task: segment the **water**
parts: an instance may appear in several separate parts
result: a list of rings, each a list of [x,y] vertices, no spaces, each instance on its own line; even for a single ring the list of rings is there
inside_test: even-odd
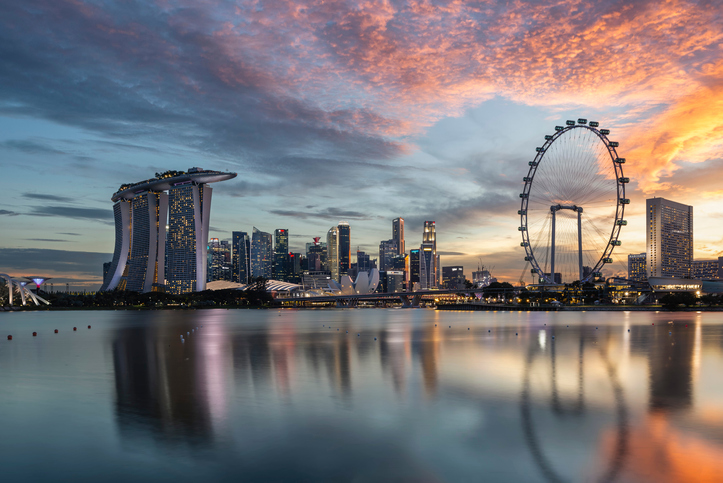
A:
[[[723,481],[723,314],[590,312],[580,313],[438,312],[422,309],[122,311],[27,313],[0,313],[0,481],[32,481],[483,481],[658,482]]]

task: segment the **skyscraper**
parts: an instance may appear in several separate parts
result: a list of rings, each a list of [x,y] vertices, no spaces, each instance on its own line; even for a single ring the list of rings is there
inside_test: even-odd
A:
[[[399,254],[398,249],[395,239],[391,239],[389,240],[381,241],[379,247],[379,270],[382,271],[391,270],[393,267],[393,257]]]
[[[135,183],[123,184],[113,196],[116,236],[115,250],[108,277],[101,290],[125,289],[143,291],[162,289],[165,276],[166,290],[172,293],[179,293],[205,289],[206,281],[208,232],[211,198],[211,188],[207,184],[234,178],[237,174],[206,170],[195,167],[186,172],[172,171],[157,174],[154,178]]]
[[[647,280],[646,253],[642,253],[638,254],[628,254],[628,279],[634,281],[643,282]]]
[[[274,261],[274,279],[281,281],[288,281],[289,271],[289,255],[288,230],[284,229],[276,229],[275,234]]]
[[[414,284],[420,282],[420,249],[410,249],[409,264],[410,268],[409,287],[409,291],[413,290]]]
[[[398,254],[406,254],[405,247],[404,224],[404,219],[400,217],[393,220],[392,234],[393,236],[392,238],[396,241],[398,252]]]
[[[646,208],[647,270],[648,278],[655,277],[665,277],[690,278],[692,274],[693,247],[693,207],[661,198],[646,199]]]
[[[206,286],[208,231],[212,190],[210,186],[202,184],[187,183],[172,187],[169,191],[169,242],[167,286],[169,292],[177,294],[195,291],[204,291]]]
[[[439,278],[438,269],[437,265],[439,260],[437,255],[436,234],[436,225],[435,221],[425,221],[423,236],[423,242],[421,248],[421,255],[420,259],[424,261],[424,277],[422,277],[421,284],[423,288],[433,288],[437,286]],[[420,262],[420,276],[421,272],[421,261]]]
[[[351,259],[351,248],[350,225],[342,220],[338,225],[339,253],[339,275],[346,275],[350,267]]]
[[[232,234],[232,281],[237,283],[248,284],[248,280],[250,271],[250,240],[246,232],[234,231]]]
[[[226,281],[231,281],[232,276],[231,261],[231,247],[226,240],[221,241],[217,238],[212,238],[209,243],[208,248],[208,271],[207,280],[208,282],[221,280]]]
[[[319,242],[320,237],[314,237],[314,243],[307,243],[306,247],[307,265],[307,269],[310,271],[322,271],[327,270],[327,246],[326,242]]]
[[[263,277],[270,280],[273,276],[273,260],[274,260],[272,235],[270,233],[262,232],[253,226],[251,246],[251,263],[252,277]]]
[[[327,232],[327,262],[332,280],[339,282],[340,280],[339,233],[339,228],[335,225]]]

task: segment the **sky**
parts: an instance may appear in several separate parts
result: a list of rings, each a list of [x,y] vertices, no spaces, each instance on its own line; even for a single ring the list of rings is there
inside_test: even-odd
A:
[[[102,263],[111,259],[114,243],[111,195],[124,183],[148,179],[157,172],[198,167],[239,173],[234,180],[214,184],[210,236],[229,240],[232,231],[288,229],[293,252],[341,221],[351,223],[353,247],[376,255],[379,241],[391,238],[391,219],[405,218],[407,250],[421,244],[423,221],[435,219],[442,265],[464,265],[467,276],[482,263],[500,280],[530,282],[518,231],[519,192],[536,147],[564,121],[581,117],[598,121],[620,145],[631,202],[609,274],[626,272],[627,254],[645,252],[645,198],[660,196],[694,206],[695,259],[708,259],[723,254],[721,175],[723,171],[723,6],[721,1],[554,2],[238,1],[170,0],[150,1],[0,0],[0,271],[16,276],[44,274],[77,289],[97,290],[102,280]]]

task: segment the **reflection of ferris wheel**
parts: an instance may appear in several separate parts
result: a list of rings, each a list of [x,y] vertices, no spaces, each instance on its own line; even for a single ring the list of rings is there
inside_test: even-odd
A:
[[[611,255],[614,247],[621,244],[618,238],[621,227],[627,224],[623,217],[625,205],[630,203],[625,196],[625,186],[630,180],[623,175],[624,158],[618,157],[616,150],[618,142],[608,141],[609,129],[598,129],[599,123],[578,118],[577,122],[568,119],[566,126],[556,126],[554,134],[545,136],[545,144],[538,148],[534,160],[529,162],[529,173],[523,178],[524,188],[521,194],[520,225],[523,246],[526,252],[525,260],[532,265],[532,273],[538,275],[541,283],[567,283],[577,280],[584,282],[600,276],[604,264],[612,263]]]

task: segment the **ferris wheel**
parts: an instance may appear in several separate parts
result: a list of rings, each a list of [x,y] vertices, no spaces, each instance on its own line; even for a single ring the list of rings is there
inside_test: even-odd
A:
[[[531,273],[538,276],[540,283],[568,283],[578,280],[585,282],[601,276],[603,265],[613,263],[611,257],[614,247],[622,245],[619,239],[620,229],[627,224],[624,215],[625,206],[631,201],[625,197],[625,188],[630,179],[623,175],[624,158],[619,157],[616,150],[618,143],[607,139],[611,131],[599,128],[598,122],[580,119],[567,121],[565,126],[556,126],[554,134],[545,136],[545,145],[536,148],[536,156],[529,164],[528,174],[523,178],[524,186],[521,194],[520,225],[518,229],[522,236],[521,246],[526,250],[525,260],[531,265]]]

